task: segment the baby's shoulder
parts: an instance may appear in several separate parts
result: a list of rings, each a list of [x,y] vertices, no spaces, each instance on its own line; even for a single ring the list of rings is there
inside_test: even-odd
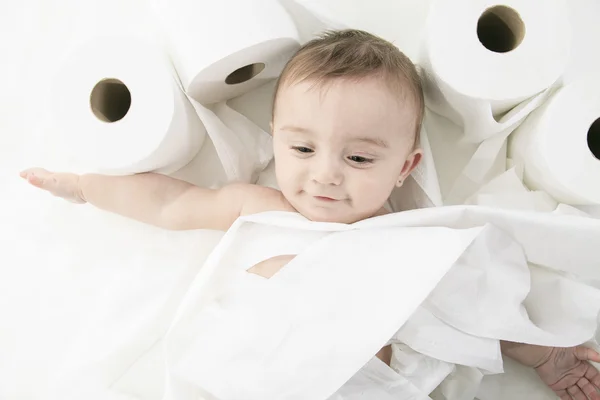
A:
[[[248,215],[270,211],[295,211],[295,210],[279,190],[273,188],[252,184],[234,184],[237,186],[236,190],[243,200],[241,215]]]

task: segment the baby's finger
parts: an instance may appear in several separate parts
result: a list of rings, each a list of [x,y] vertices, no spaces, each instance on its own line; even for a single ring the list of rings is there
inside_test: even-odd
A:
[[[29,175],[27,178],[28,182],[34,186],[41,188],[45,188],[45,179],[42,178],[35,175]]]
[[[26,178],[31,175],[43,176],[49,174],[50,172],[42,168],[39,168],[35,167],[33,168],[29,168],[22,171],[21,170],[20,176],[24,178]]]
[[[561,399],[559,400],[573,400],[571,396],[564,390],[559,390],[561,391],[556,391],[557,396]]]
[[[574,400],[588,400],[587,396],[584,393],[578,386],[572,386],[567,389],[567,391],[571,396]]]
[[[600,400],[600,394],[598,394],[597,388],[593,385],[591,384],[589,380],[585,378],[581,378],[577,383],[579,387],[587,397],[590,400]]]
[[[585,375],[586,378],[594,385],[600,390],[600,372],[596,368],[591,365],[590,365]]]
[[[589,361],[600,362],[600,354],[593,350],[593,349],[582,346],[579,346],[575,348],[575,354],[578,359],[584,361]]]

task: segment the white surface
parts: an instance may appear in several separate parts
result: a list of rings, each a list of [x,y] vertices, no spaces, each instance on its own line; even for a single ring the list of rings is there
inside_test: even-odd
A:
[[[562,89],[524,122],[511,137],[509,141],[509,156],[518,168],[522,168],[524,181],[531,189],[542,190],[550,194],[559,202],[576,205],[600,205],[600,160],[590,150],[588,143],[588,132],[595,121],[600,119],[600,79],[590,79],[573,82]],[[593,133],[600,141],[600,127]]]
[[[34,399],[35,393],[45,389],[51,373],[73,370],[88,372],[80,363],[97,362],[99,353],[109,354],[117,361],[111,373],[94,382],[101,386],[114,381],[114,386],[89,398],[116,399],[160,399],[163,387],[161,344],[151,333],[166,328],[165,320],[160,319],[174,307],[167,299],[178,283],[188,282],[221,236],[218,232],[163,232],[85,207],[78,207],[50,197],[24,185],[17,175],[19,170],[39,163],[43,156],[55,152],[52,132],[38,129],[49,97],[49,82],[66,53],[76,42],[117,23],[126,30],[132,20],[144,17],[147,4],[144,0],[120,1],[27,0],[16,3],[2,2],[0,16],[0,48],[5,56],[0,64],[1,80],[0,147],[0,191],[3,196],[0,211],[0,238],[3,244],[0,266],[0,311],[2,325],[0,331],[0,398]],[[321,0],[321,4],[348,25],[372,31],[393,41],[414,60],[418,54],[429,0]],[[587,75],[596,76],[600,68],[600,54],[595,50],[600,36],[600,26],[596,21],[600,11],[600,2],[593,0],[573,0],[568,3],[574,34],[572,59],[565,75],[566,81]],[[460,129],[442,118],[431,118],[427,126],[443,193],[450,187],[475,150],[473,145],[459,143]],[[179,175],[197,184],[209,186],[221,183],[227,179],[218,161],[211,141],[207,141],[200,153]],[[268,131],[271,91],[268,84],[229,103]],[[584,258],[572,262],[571,256],[584,257],[584,248],[593,236],[572,219],[568,236],[576,247],[569,253],[547,246],[565,263],[586,266]],[[481,399],[503,399],[503,391],[526,378],[518,371],[500,382],[490,378],[483,379],[489,394]],[[526,232],[519,239],[546,240],[547,230]],[[89,348],[81,360],[66,357],[65,349]],[[473,221],[473,214],[459,211],[445,221]],[[79,332],[92,332],[88,339],[76,343]],[[535,399],[549,399],[537,385],[531,387],[540,395]],[[123,353],[114,350],[128,347],[139,352]],[[110,336],[116,326],[120,335]]]

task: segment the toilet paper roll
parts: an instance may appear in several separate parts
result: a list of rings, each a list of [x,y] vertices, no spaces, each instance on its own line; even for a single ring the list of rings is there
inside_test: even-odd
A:
[[[509,156],[516,164],[522,166],[524,183],[531,189],[544,190],[560,202],[572,205],[600,205],[600,80],[579,80],[560,89],[541,107],[529,116],[509,139]]]
[[[570,55],[570,28],[565,0],[549,0],[544,2],[544,7],[528,0],[462,0],[454,1],[436,0],[432,5],[427,24],[425,44],[420,60],[425,73],[425,94],[428,107],[464,128],[464,140],[478,143],[500,132],[515,128],[532,110],[530,103],[540,94],[557,82],[565,69]]]
[[[149,41],[135,37],[116,36],[112,37],[99,37],[84,43],[70,57],[58,74],[54,92],[56,97],[52,112],[54,123],[61,133],[67,157],[72,157],[78,164],[91,171],[109,174],[128,174],[152,171],[170,173],[184,166],[196,155],[203,144],[206,132],[193,107],[179,87],[171,64],[158,47]]]
[[[277,0],[250,1],[246,0],[223,0],[207,2],[192,0],[156,0],[155,8],[166,36],[165,40],[184,89],[190,96],[203,104],[211,104],[236,97],[278,77],[288,60],[300,46],[297,30],[291,17]]]

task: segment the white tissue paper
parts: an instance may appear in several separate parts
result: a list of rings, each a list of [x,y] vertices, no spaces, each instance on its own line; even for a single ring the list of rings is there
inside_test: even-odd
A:
[[[184,166],[198,153],[205,139],[206,131],[187,98],[178,86],[176,74],[166,56],[147,38],[120,35],[100,37],[86,41],[73,53],[60,70],[55,79],[51,121],[59,135],[64,154],[83,170],[110,174],[128,174],[152,171],[167,173],[173,172]]]
[[[364,366],[333,395],[326,400],[367,400],[371,399],[384,400],[431,400],[426,391],[419,387],[408,378],[396,372],[378,358],[374,357],[367,362]]]
[[[430,393],[444,381],[456,368],[453,364],[429,357],[416,351],[404,344],[394,344],[392,357],[390,363],[390,367],[399,374],[406,377],[416,386],[425,393]]]
[[[551,212],[557,209],[558,205],[554,199],[545,192],[541,191],[531,191],[523,184],[522,179],[517,172],[517,167],[512,167],[483,186],[472,196],[465,201],[465,204],[512,209],[518,210],[540,212]],[[583,214],[580,210],[578,213]]]
[[[479,369],[469,368],[462,366],[456,366],[456,368],[450,375],[431,395],[432,400],[473,400],[475,397],[482,381],[484,375]]]
[[[498,133],[513,129],[534,107],[531,103],[538,95],[554,85],[564,71],[569,60],[570,50],[570,29],[565,0],[553,0],[545,2],[543,8],[536,3],[525,0],[507,0],[500,3],[492,0],[450,1],[435,0],[430,9],[420,63],[425,69],[425,94],[428,107],[437,113],[445,116],[464,128],[464,140],[478,143]]]
[[[272,212],[241,218],[227,234],[196,277],[167,334],[165,348],[168,365],[167,399],[186,399],[201,395],[208,399],[259,398],[355,398],[357,392],[344,385],[363,385],[364,390],[387,387],[385,392],[394,393],[395,385],[405,385],[407,398],[425,398],[434,382],[423,381],[423,375],[443,381],[431,398],[464,399],[474,396],[484,375],[503,371],[498,340],[509,340],[543,345],[570,346],[584,343],[595,336],[600,305],[600,291],[566,275],[598,280],[600,274],[594,250],[600,237],[600,222],[587,218],[462,206],[418,210],[382,216],[350,225],[314,223],[294,213]],[[421,370],[410,372],[396,362],[396,371],[383,373],[369,359],[391,339],[399,360],[398,344],[440,361],[421,365]],[[299,255],[269,280],[246,272],[247,268],[260,261],[283,253]],[[462,254],[445,274],[436,274],[440,265],[455,257],[450,249]],[[401,252],[411,267],[406,269],[388,262]],[[416,301],[423,289],[429,293],[424,302]],[[428,248],[436,242],[436,252],[414,249]],[[427,253],[435,253],[437,261],[429,260]],[[466,344],[477,346],[471,351],[465,350]],[[430,234],[443,236],[433,242]],[[349,254],[347,243],[355,243]],[[425,261],[428,268],[415,267]],[[457,366],[450,373],[448,363]],[[537,239],[544,234],[544,244]],[[429,226],[437,229],[421,231]]]
[[[208,106],[204,106],[195,100],[189,99],[193,106],[206,127],[227,178],[228,182],[256,182],[260,173],[265,169],[273,157],[272,137],[253,122],[230,107],[224,102],[219,103]]]
[[[529,188],[547,192],[558,202],[574,205],[600,205],[600,80],[580,80],[573,82],[562,88],[556,93],[541,107],[528,117],[509,139],[509,158],[523,170],[524,182]]]
[[[423,355],[441,362],[479,368],[494,373],[501,373],[503,369],[500,345],[497,340],[470,335],[463,332],[451,326],[439,319],[425,307],[420,306],[394,336],[392,342],[399,345],[404,344]]]
[[[492,179],[505,171],[507,167],[507,139],[517,125],[511,125],[511,127],[493,135],[479,144],[471,157],[452,184],[448,192],[444,197],[444,205],[451,205],[464,204],[468,198],[478,191],[481,187]],[[561,83],[559,82],[531,100],[525,107],[530,112],[543,104],[557,89]]]

